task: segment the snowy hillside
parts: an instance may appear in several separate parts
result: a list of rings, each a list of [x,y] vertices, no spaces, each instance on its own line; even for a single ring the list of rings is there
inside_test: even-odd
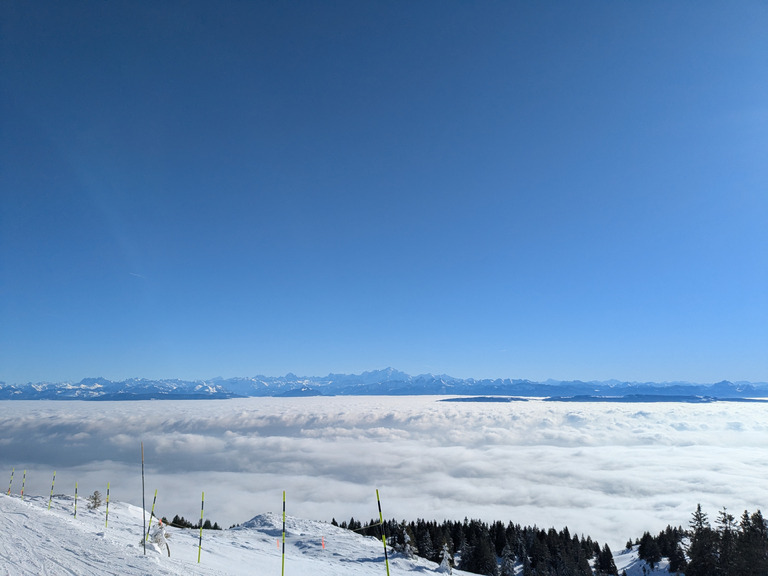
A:
[[[650,574],[657,574],[659,575],[670,574],[668,569],[669,563],[668,559],[664,558],[652,568],[645,561],[638,558],[638,546],[635,546],[631,549],[614,554],[614,561],[620,575],[633,576],[646,576]]]
[[[143,526],[142,509],[117,501],[110,502],[108,524],[105,528],[105,506],[90,511],[84,499],[80,499],[75,519],[73,498],[55,495],[49,512],[48,497],[21,497],[2,494],[0,498],[0,575],[72,574],[86,576],[120,575],[125,576],[206,574],[223,575],[275,576],[281,574],[282,558],[280,547],[282,536],[282,515],[271,513],[258,516],[237,528],[219,531],[205,530],[203,534],[201,562],[197,563],[199,530],[168,528],[171,557],[164,551],[150,544],[145,557],[141,543]],[[324,523],[287,516],[286,521],[285,574],[323,576],[362,576],[386,574],[382,541]],[[389,559],[391,575],[436,573],[438,565],[421,559],[410,560],[390,551]],[[466,572],[454,570],[452,574],[466,576]]]

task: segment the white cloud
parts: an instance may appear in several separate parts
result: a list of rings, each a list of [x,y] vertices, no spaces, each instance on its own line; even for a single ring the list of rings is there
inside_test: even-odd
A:
[[[376,517],[375,488],[381,489],[385,516],[399,518],[479,518],[568,528],[616,546],[646,530],[659,531],[669,523],[685,525],[698,502],[713,514],[724,505],[736,513],[763,506],[768,495],[763,479],[768,460],[768,449],[764,440],[768,417],[760,404],[572,404],[539,402],[479,404],[438,403],[435,397],[339,397],[282,399],[268,398],[225,401],[147,402],[4,402],[0,425],[0,470],[29,469],[27,492],[49,493],[52,470],[57,469],[57,492],[67,493],[79,480],[83,495],[112,482],[113,498],[141,503],[139,442],[144,441],[148,498],[157,487],[159,514],[197,516],[200,492],[205,490],[207,516],[228,525],[280,507],[282,490],[288,491],[291,514],[327,520]]]

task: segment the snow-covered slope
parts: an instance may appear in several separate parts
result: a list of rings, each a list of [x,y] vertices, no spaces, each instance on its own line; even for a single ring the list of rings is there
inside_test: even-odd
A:
[[[203,534],[201,562],[197,563],[199,530],[168,528],[171,557],[150,543],[145,556],[142,544],[143,521],[141,508],[120,502],[110,502],[108,524],[105,528],[105,505],[93,511],[88,509],[85,500],[80,500],[76,519],[72,497],[54,496],[49,512],[48,497],[20,497],[1,494],[0,499],[0,575],[52,575],[67,574],[87,576],[119,575],[124,576],[205,574],[221,575],[274,576],[282,572],[282,515],[271,513],[258,516],[236,528],[220,531],[206,530]],[[300,519],[288,516],[286,520],[285,575],[362,576],[386,574],[382,542],[326,523]],[[398,554],[389,553],[391,575],[436,573],[437,565],[422,559],[409,560]],[[466,572],[454,570],[453,574],[467,576]]]
[[[657,574],[661,575],[670,574],[668,569],[669,563],[667,558],[662,559],[659,563],[651,567],[648,563],[638,558],[638,545],[632,548],[618,553],[614,553],[614,561],[617,567],[619,574],[629,576],[646,576],[650,574]]]

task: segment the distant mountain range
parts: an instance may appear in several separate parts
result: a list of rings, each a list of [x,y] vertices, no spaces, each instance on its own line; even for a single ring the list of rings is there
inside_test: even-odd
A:
[[[709,384],[684,382],[644,383],[615,381],[554,381],[537,382],[517,379],[463,379],[442,375],[427,375],[411,376],[391,368],[356,374],[330,374],[324,377],[300,377],[290,373],[281,377],[261,376],[189,381],[175,379],[153,380],[137,378],[113,382],[104,378],[86,378],[77,383],[29,383],[21,385],[10,385],[0,382],[0,400],[18,399],[23,400],[53,399],[70,400],[209,399],[221,399],[241,397],[280,397],[355,395],[430,395],[540,397],[562,400],[584,401],[589,399],[635,401],[678,401],[682,398],[725,399],[768,398],[768,383],[736,382],[725,381]]]

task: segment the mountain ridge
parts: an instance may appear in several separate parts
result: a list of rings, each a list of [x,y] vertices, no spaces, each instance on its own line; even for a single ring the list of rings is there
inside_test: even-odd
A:
[[[491,379],[457,378],[446,375],[423,374],[412,376],[392,368],[368,371],[359,374],[329,374],[323,377],[311,376],[299,376],[289,373],[284,376],[220,377],[204,380],[161,379],[131,378],[115,382],[102,377],[87,377],[78,382],[42,382],[10,385],[0,381],[0,400],[39,400],[43,399],[82,400],[195,399],[225,399],[239,397],[369,395],[427,395],[496,396],[578,398],[593,397],[597,398],[630,397],[637,399],[657,397],[700,397],[721,399],[768,398],[768,382],[722,381],[713,383],[673,382],[624,382],[613,379],[605,381],[562,381],[549,379],[543,382],[520,379],[501,378]]]

